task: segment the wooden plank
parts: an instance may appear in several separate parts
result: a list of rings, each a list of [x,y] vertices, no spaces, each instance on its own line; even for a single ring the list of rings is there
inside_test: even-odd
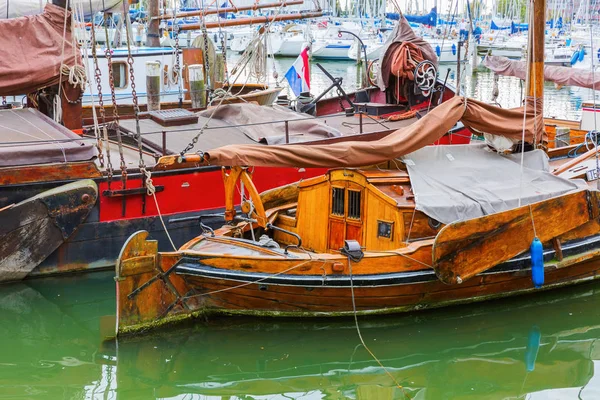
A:
[[[458,222],[445,226],[436,237],[433,247],[433,266],[437,275],[444,283],[451,284],[459,283],[514,257],[528,249],[534,237],[533,219],[537,236],[542,242],[546,242],[582,225],[598,216],[598,193],[587,190],[561,196],[503,212],[465,221]]]

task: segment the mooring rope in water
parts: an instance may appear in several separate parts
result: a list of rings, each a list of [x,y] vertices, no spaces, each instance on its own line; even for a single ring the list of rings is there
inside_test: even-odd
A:
[[[398,388],[402,390],[403,393],[406,398],[410,398],[405,391],[403,387],[382,363],[370,349],[367,345],[361,333],[358,321],[356,306],[354,288],[353,282],[352,265],[351,256],[348,256],[348,262],[350,282],[352,304],[353,308],[353,314],[356,328],[358,336],[363,346],[371,356],[379,365],[393,381]]]
[[[163,227],[166,234],[172,246],[174,251],[178,251],[170,235],[162,216],[156,196],[156,189],[151,178],[151,172],[142,167],[141,171],[144,175],[146,180],[147,195],[152,196],[154,200],[157,209],[158,215]]]

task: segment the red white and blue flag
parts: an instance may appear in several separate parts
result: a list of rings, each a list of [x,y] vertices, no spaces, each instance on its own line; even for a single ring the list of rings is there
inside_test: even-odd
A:
[[[309,47],[304,47],[299,56],[292,65],[285,75],[285,77],[288,81],[291,89],[297,97],[301,92],[308,92],[310,89],[310,72],[308,50],[309,52]]]

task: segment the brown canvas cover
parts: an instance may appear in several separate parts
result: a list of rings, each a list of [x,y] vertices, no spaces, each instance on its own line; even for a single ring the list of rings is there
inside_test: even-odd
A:
[[[92,160],[96,155],[96,150],[93,141],[83,139],[74,133],[53,121],[35,109],[25,108],[26,109],[0,110],[0,167],[53,163],[84,161]]]
[[[417,45],[420,49],[425,59],[431,61],[437,66],[438,60],[435,52],[429,43],[421,37],[416,35],[404,16],[400,14],[400,18],[393,31],[388,38],[381,53],[380,66],[377,77],[376,83],[380,90],[385,91],[388,86],[389,80],[391,73],[391,56],[395,48],[403,42],[409,42]]]
[[[63,33],[65,21],[65,9],[51,4],[46,4],[43,14],[21,17],[12,19],[0,20],[0,37],[2,41],[0,48],[0,95],[5,96],[26,94],[59,83],[61,63],[70,67],[76,64],[81,65],[81,54],[77,45],[72,46],[71,13],[67,11],[67,20],[66,33],[63,41]]]
[[[559,85],[568,86],[574,86],[592,89],[596,88],[600,89],[600,73],[593,74],[591,70],[586,70],[566,67],[554,66],[545,66],[544,71],[544,80],[553,82]],[[506,76],[513,76],[522,80],[526,80],[527,68],[525,61],[519,61],[511,60],[507,58],[498,56],[485,56],[483,63],[485,66],[494,72]]]
[[[522,138],[524,108],[504,109],[478,101],[457,96],[441,104],[413,124],[398,130],[381,139],[372,141],[352,141],[323,144],[300,144],[267,146],[261,145],[231,145],[208,151],[205,156],[209,164],[225,166],[317,167],[333,168],[338,167],[355,167],[378,164],[400,157],[433,143],[444,135],[459,121],[474,132],[481,132],[504,136],[518,140]],[[528,99],[525,137],[526,141],[540,141],[544,135],[544,128],[542,110],[542,102],[538,101],[535,108],[532,100]]]
[[[288,135],[290,143],[303,142],[341,136],[340,132],[336,129],[327,125],[324,120],[312,117],[306,114],[297,113],[279,105],[263,106],[250,103],[238,103],[234,104],[225,104],[196,113],[203,119],[222,122],[224,126],[230,126],[230,129],[240,132],[257,143],[274,144],[286,144],[285,125],[284,121],[288,121]],[[224,130],[222,134],[228,134]]]

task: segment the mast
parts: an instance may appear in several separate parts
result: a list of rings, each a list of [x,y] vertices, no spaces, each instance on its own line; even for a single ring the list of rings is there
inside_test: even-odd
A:
[[[148,22],[146,46],[151,47],[160,47],[159,28],[159,20],[154,19],[159,16],[159,4],[158,0],[148,0]]]
[[[527,90],[527,96],[534,100],[534,104],[539,105],[543,104],[544,68],[545,20],[546,0],[531,0],[533,3],[532,17],[530,17],[530,47],[528,52],[529,64],[528,62],[529,74],[529,78]]]

